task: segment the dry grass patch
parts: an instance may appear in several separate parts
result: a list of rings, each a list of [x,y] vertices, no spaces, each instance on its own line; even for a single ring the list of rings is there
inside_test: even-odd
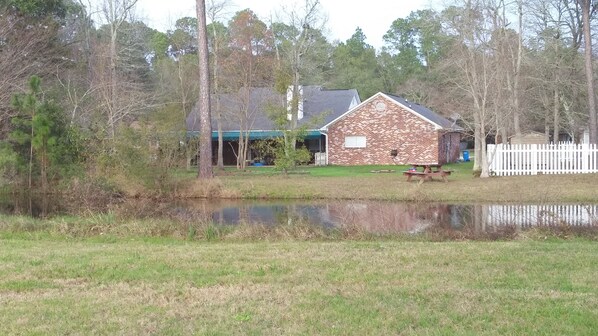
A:
[[[179,184],[178,188],[175,193],[175,196],[181,198],[239,198],[239,192],[225,188],[221,180],[217,178],[207,180],[194,178],[193,180],[185,180],[184,183]]]

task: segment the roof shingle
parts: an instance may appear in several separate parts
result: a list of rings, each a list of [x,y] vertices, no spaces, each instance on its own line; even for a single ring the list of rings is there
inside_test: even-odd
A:
[[[268,105],[283,107],[287,98],[277,93],[271,88],[251,88],[248,99],[241,92],[236,94],[221,94],[220,99],[222,115],[222,121],[221,126],[224,131],[232,131],[239,130],[240,119],[239,115],[244,111],[244,102],[248,101],[249,130],[275,130],[276,127],[268,115]],[[317,86],[303,86],[303,111],[304,117],[299,121],[299,125],[308,124],[309,129],[318,129],[342,115],[361,102],[355,89],[330,90]],[[196,106],[186,119],[187,131],[199,131],[199,120]],[[216,129],[214,105],[212,111],[212,128]],[[211,105],[215,104],[214,97]]]
[[[452,129],[450,128],[455,128],[456,124],[453,122],[441,116],[429,109],[425,107],[414,102],[411,102],[401,97],[390,94],[384,94],[394,100],[400,104],[407,107],[420,115],[426,119],[438,125],[443,128]]]

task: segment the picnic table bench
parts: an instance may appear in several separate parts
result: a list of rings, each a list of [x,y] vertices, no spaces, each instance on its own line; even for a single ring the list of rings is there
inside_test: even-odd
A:
[[[420,178],[419,183],[420,184],[427,180],[431,181],[433,177],[440,177],[444,182],[448,182],[447,176],[451,175],[452,170],[443,170],[441,164],[437,164],[410,164],[413,168],[410,170],[403,172],[403,175],[407,176],[408,183],[414,177]],[[422,168],[422,170],[417,170],[418,168]]]

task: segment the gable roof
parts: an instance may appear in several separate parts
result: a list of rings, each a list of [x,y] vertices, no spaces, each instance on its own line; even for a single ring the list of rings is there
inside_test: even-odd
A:
[[[356,89],[327,89],[317,86],[306,86],[304,90],[303,108],[304,118],[299,121],[299,125],[304,124],[315,117],[319,117],[323,118],[313,127],[317,129],[337,118],[361,103],[358,93]]]
[[[309,128],[318,129],[341,115],[361,102],[356,89],[349,89],[330,90],[319,86],[303,86],[303,117],[297,124],[302,125],[315,121],[319,121]],[[286,97],[278,93],[273,88],[250,88],[247,111],[250,116],[249,130],[263,131],[270,130],[276,130],[276,127],[268,115],[267,110],[268,105],[285,106]],[[243,110],[245,102],[241,99],[242,94],[229,94],[220,94],[222,117],[221,127],[223,131],[239,131],[239,112]],[[194,107],[186,119],[187,131],[199,131],[198,109]],[[216,129],[215,115],[212,111],[212,129]],[[212,99],[213,106],[216,100]]]
[[[378,93],[369,98],[365,101],[325,125],[320,129],[326,130],[329,126],[348,115],[359,109],[366,104],[379,97],[382,97],[387,99],[419,117],[436,126],[437,129],[454,130],[461,130],[461,128],[451,121],[441,116],[429,109],[423,106],[413,102],[410,102],[406,99],[395,95],[378,92]]]
[[[385,94],[386,96],[423,117],[424,118],[437,125],[444,129],[450,129],[455,128],[456,124],[448,119],[441,116],[429,109],[424,106],[418,104],[414,102],[410,102],[407,100],[401,97],[389,94]]]

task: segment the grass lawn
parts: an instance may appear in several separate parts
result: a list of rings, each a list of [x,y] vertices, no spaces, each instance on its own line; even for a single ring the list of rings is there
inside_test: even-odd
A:
[[[296,173],[284,176],[270,167],[250,167],[244,172],[239,172],[233,168],[228,168],[224,171],[216,172],[217,178],[221,182],[224,197],[259,198],[299,198],[314,199],[318,198],[359,199],[371,199],[413,201],[478,202],[530,202],[541,203],[584,202],[593,203],[598,202],[598,174],[554,175],[495,177],[484,179],[474,178],[472,174],[472,162],[445,165],[447,169],[453,170],[448,183],[439,181],[427,182],[420,185],[415,181],[407,182],[402,173],[409,166],[352,166],[300,167]],[[195,179],[196,171],[178,174],[184,185]],[[371,170],[395,170],[391,173],[372,173]]]
[[[431,242],[379,241],[307,242],[291,241],[240,243],[236,242],[189,242],[164,238],[140,239],[100,237],[77,239],[62,237],[30,237],[24,234],[0,235],[0,324],[3,334],[22,335],[71,334],[164,334],[169,335],[192,334],[212,335],[253,334],[410,335],[430,334],[435,335],[596,335],[598,325],[598,244],[581,239],[565,240],[523,240],[507,242]]]

